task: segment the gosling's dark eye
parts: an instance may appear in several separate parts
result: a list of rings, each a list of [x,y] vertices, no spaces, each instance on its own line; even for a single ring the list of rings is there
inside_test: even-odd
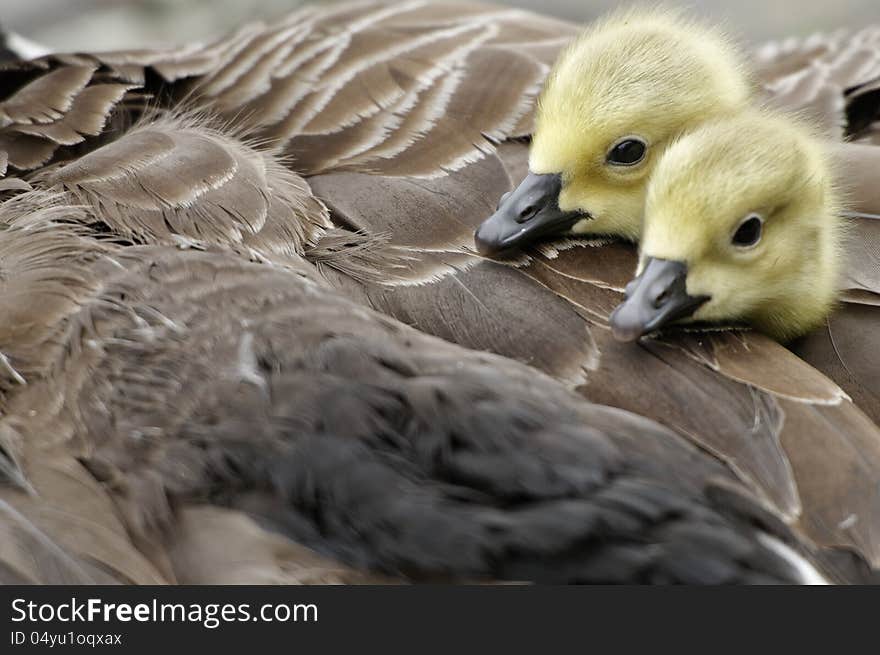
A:
[[[628,138],[619,142],[612,147],[608,153],[607,158],[607,162],[614,165],[627,166],[632,166],[640,162],[644,159],[647,149],[647,145],[642,140],[635,138]]]
[[[750,247],[756,245],[760,240],[762,233],[763,222],[760,217],[754,215],[749,217],[739,226],[734,235],[732,241],[734,245],[741,248]]]

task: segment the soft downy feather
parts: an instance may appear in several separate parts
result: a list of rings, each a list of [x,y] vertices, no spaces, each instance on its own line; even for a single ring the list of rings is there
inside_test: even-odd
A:
[[[112,242],[97,238],[83,226],[90,221],[84,208],[67,204],[62,194],[36,190],[19,195],[0,204],[0,289],[0,311],[5,318],[0,330],[0,351],[4,365],[0,386],[5,394],[48,373],[57,348],[56,328],[60,320],[76,311],[80,300],[95,287],[87,272],[89,264],[103,254],[114,250]]]

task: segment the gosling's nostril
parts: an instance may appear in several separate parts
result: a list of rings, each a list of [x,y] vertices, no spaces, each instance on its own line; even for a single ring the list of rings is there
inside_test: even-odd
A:
[[[520,211],[519,215],[519,219],[524,220],[530,217],[536,213],[536,209],[535,206],[530,204]]]
[[[501,196],[496,207],[496,210],[500,209],[501,205],[509,198],[512,192],[508,191]]]
[[[655,296],[653,303],[654,308],[659,309],[667,302],[670,297],[670,290],[668,286]]]

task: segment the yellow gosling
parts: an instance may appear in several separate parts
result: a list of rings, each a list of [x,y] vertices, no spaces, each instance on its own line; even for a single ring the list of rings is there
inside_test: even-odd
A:
[[[482,224],[476,234],[477,247],[483,254],[498,254],[545,236],[568,233],[614,235],[635,241],[640,233],[647,179],[666,147],[679,135],[707,121],[745,109],[751,99],[752,83],[736,50],[723,34],[677,13],[656,9],[620,11],[591,26],[562,53],[550,74],[540,98],[529,162],[530,173],[518,188],[504,197],[496,213]]]
[[[754,108],[705,125],[674,142],[658,163],[648,188],[637,278],[627,288],[627,300],[613,313],[611,321],[615,337],[630,341],[675,321],[745,322],[781,341],[789,340],[817,326],[833,307],[838,280],[842,225],[839,195],[835,188],[830,152],[808,127],[790,118]]]

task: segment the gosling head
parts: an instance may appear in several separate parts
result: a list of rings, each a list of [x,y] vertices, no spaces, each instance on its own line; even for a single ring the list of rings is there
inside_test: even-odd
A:
[[[740,115],[704,125],[671,145],[658,163],[648,189],[637,276],[626,288],[626,300],[611,316],[612,331],[618,340],[631,341],[675,321],[704,321],[728,324],[745,322],[782,341],[794,338],[820,324],[833,305],[838,279],[839,206],[828,155],[811,131],[790,118],[750,109]]]
[[[721,34],[673,13],[656,10],[619,12],[590,28],[564,51],[550,73],[539,101],[529,160],[530,172],[520,186],[502,198],[496,212],[479,227],[474,238],[481,254],[494,255],[522,246],[543,237],[570,234],[614,235],[633,240],[639,236],[647,180],[662,152],[677,135],[715,117],[740,110],[750,102],[751,83],[735,50]]]

